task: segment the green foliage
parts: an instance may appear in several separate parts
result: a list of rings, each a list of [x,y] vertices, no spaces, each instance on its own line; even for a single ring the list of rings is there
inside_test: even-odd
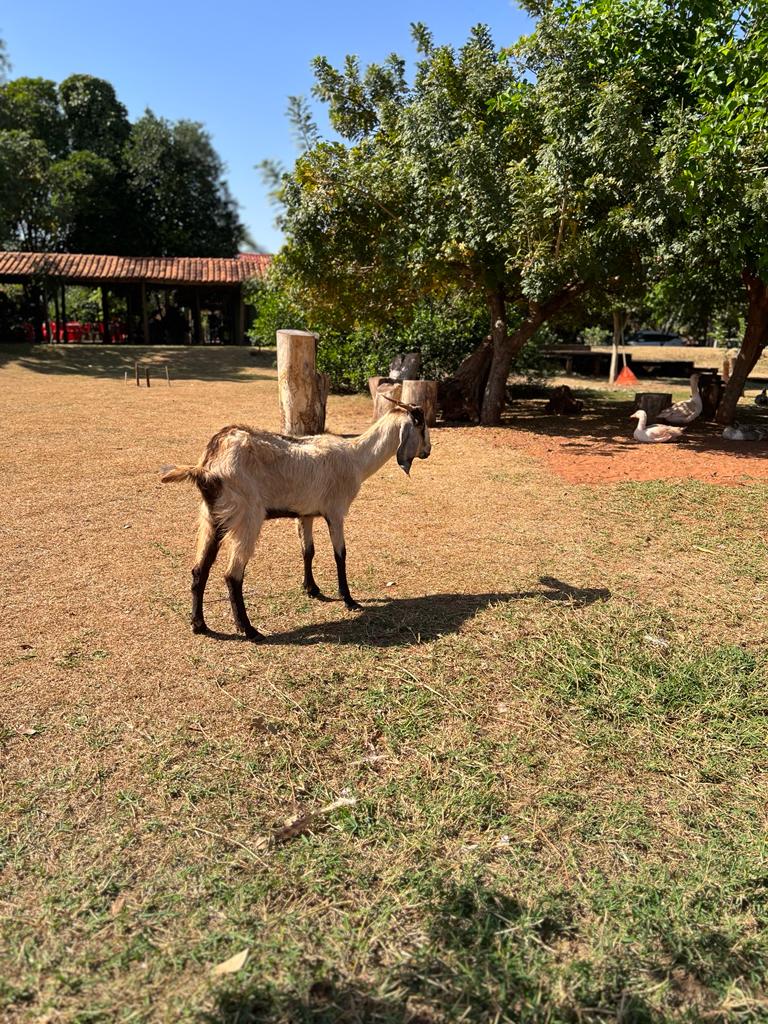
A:
[[[65,118],[59,104],[59,99],[55,83],[46,79],[22,77],[8,82],[0,88],[0,129],[24,131],[43,142],[49,155],[54,158],[63,155],[67,149],[67,128]]]
[[[331,318],[318,317],[302,306],[299,300],[274,278],[269,282],[253,282],[249,287],[246,300],[253,307],[254,317],[249,333],[252,342],[261,346],[273,346],[276,330],[287,328],[314,330],[319,334],[318,366],[330,375],[334,390],[365,391],[369,376],[386,373],[393,357],[400,352],[419,351],[422,356],[423,373],[428,378],[439,379],[450,374],[465,355],[481,341],[486,332],[486,316],[483,307],[456,289],[442,297],[425,300],[396,320],[386,325],[362,322],[340,329]]]
[[[113,86],[104,80],[88,75],[77,74],[69,77],[61,83],[58,90],[61,105],[66,119],[70,150],[87,150],[118,164],[131,131],[126,108],[118,100]]]
[[[59,85],[45,79],[20,78],[0,85],[0,246],[31,249],[167,255],[229,256],[235,254],[246,235],[223,177],[223,166],[202,126],[185,120],[172,124],[149,113],[132,125],[111,84],[89,75],[72,75]]]
[[[48,173],[50,165],[50,158],[43,142],[23,130],[13,129],[0,132],[0,232],[4,238],[17,236],[26,248],[37,249],[43,248],[52,230],[51,213],[48,201]]]

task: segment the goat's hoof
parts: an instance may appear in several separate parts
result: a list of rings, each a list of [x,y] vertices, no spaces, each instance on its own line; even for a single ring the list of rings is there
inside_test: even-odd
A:
[[[248,625],[243,631],[245,638],[250,641],[257,642],[264,639],[264,635],[258,631],[255,627]]]
[[[193,634],[208,634],[210,631],[205,621],[201,620],[192,621],[191,625]]]
[[[345,606],[348,610],[353,611],[362,610],[363,606],[357,602],[350,599],[350,600],[344,600]]]

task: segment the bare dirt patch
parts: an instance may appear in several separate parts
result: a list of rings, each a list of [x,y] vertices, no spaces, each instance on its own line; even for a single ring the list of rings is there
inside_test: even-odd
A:
[[[561,422],[541,420],[537,398],[516,402],[504,429],[438,428],[431,457],[406,478],[393,461],[365,485],[347,522],[348,576],[362,612],[304,598],[299,546],[292,524],[269,522],[246,576],[245,602],[268,641],[254,646],[234,636],[221,571],[209,583],[208,620],[222,638],[191,636],[189,580],[198,499],[192,488],[159,484],[160,465],[195,460],[211,433],[230,421],[278,427],[275,376],[268,359],[239,350],[150,354],[171,361],[172,386],[123,384],[136,352],[62,349],[53,360],[44,352],[0,353],[0,404],[5,441],[0,552],[5,570],[0,658],[0,917],[7,926],[0,968],[0,1016],[10,1021],[296,1021],[327,1002],[329,1020],[398,1023],[411,1014],[442,1021],[505,1020],[512,986],[526,1020],[607,1019],[628,1011],[623,991],[680,1020],[698,996],[666,980],[673,946],[698,965],[716,1008],[738,982],[756,1000],[768,960],[764,915],[763,874],[756,871],[764,837],[764,640],[768,635],[764,487],[757,479],[716,492],[694,478],[681,486],[577,474],[580,457],[606,467],[629,456],[666,458],[612,440],[624,418]],[[359,433],[370,421],[368,398],[334,396],[328,426],[339,433]],[[335,595],[335,567],[325,530],[317,528],[318,583]],[[265,844],[290,818],[331,806],[305,834]],[[230,980],[211,978],[211,968],[247,948],[249,962]],[[572,477],[548,461],[564,451]]]
[[[661,480],[696,480],[714,484],[732,485],[768,480],[768,442],[728,442],[721,437],[722,428],[710,423],[693,423],[679,442],[659,444],[639,444],[631,437],[635,424],[629,417],[633,407],[631,395],[608,403],[591,401],[588,392],[584,397],[589,411],[581,417],[548,417],[544,411],[545,399],[529,399],[514,403],[509,418],[508,443],[541,462],[565,482],[590,484]]]

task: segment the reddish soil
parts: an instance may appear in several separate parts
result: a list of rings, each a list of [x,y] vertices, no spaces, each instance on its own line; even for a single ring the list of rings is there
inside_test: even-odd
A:
[[[598,410],[578,417],[547,416],[544,411],[545,401],[534,399],[514,404],[508,427],[491,443],[504,446],[512,445],[539,460],[569,483],[605,483],[627,481],[672,480],[698,480],[716,484],[737,485],[756,480],[768,480],[768,442],[728,442],[721,437],[721,429],[716,424],[696,423],[689,428],[681,441],[661,444],[641,444],[634,441],[632,434],[635,424],[628,416],[632,408],[631,401],[602,404]]]

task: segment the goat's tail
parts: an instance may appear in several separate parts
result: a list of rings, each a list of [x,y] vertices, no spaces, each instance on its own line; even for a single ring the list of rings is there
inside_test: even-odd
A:
[[[221,490],[221,480],[217,475],[200,466],[188,466],[164,466],[161,470],[160,481],[164,483],[179,482],[189,480],[196,484],[206,502],[212,505]]]
[[[180,482],[188,479],[197,483],[199,474],[206,472],[195,466],[176,466],[166,465],[161,468],[160,472],[161,474],[160,479],[162,483]]]

